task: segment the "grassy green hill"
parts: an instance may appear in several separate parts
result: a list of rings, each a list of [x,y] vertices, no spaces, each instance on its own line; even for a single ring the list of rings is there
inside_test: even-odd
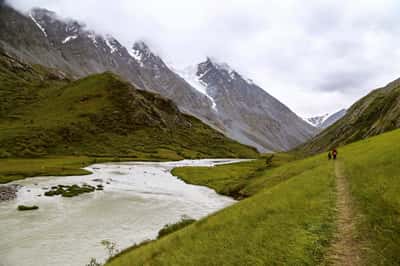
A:
[[[361,260],[363,265],[400,265],[400,222],[399,218],[400,208],[400,129],[379,136],[360,141],[339,149],[339,162],[327,161],[325,154],[315,156],[302,160],[291,161],[290,157],[276,156],[275,163],[267,167],[264,160],[207,168],[178,168],[173,172],[188,182],[207,185],[229,194],[229,188],[240,183],[240,191],[249,197],[232,206],[158,240],[125,252],[110,261],[107,265],[114,266],[137,265],[305,265],[330,264],[329,252],[336,240],[336,234],[342,225],[337,221],[341,211],[337,204],[341,195],[337,189],[337,178],[334,170],[339,164],[345,176],[351,201],[348,207],[352,209],[354,214],[354,230],[350,236],[353,240],[354,248],[360,251]]]
[[[396,80],[384,87],[373,91],[361,99],[351,106],[344,117],[309,141],[299,147],[297,150],[308,153],[314,153],[326,150],[383,133],[400,127],[400,80]]]
[[[180,113],[174,104],[158,95],[135,89],[133,86],[110,73],[99,74],[75,81],[71,81],[60,72],[45,69],[39,66],[27,65],[1,54],[0,63],[0,157],[38,157],[52,155],[77,155],[101,157],[124,157],[150,159],[173,159],[211,157],[253,157],[258,155],[255,150],[229,139],[191,116]]]
[[[0,183],[34,175],[79,174],[86,173],[79,168],[94,162],[113,160],[177,160],[185,158],[236,157],[249,158],[259,156],[255,149],[240,144],[226,137],[195,118],[181,113],[172,102],[154,94],[139,90],[111,73],[98,74],[74,81],[62,72],[37,65],[25,64],[0,52]]]

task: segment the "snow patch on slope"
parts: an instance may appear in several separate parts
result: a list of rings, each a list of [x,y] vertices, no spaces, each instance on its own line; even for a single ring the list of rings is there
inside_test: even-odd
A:
[[[31,12],[29,15],[29,16],[32,20],[38,27],[43,33],[46,38],[47,36],[47,34],[45,30],[37,21],[32,14]]]
[[[212,103],[212,107],[215,111],[219,111],[217,109],[215,100],[207,93],[207,84],[201,81],[201,75],[200,77],[196,75],[197,70],[197,66],[191,66],[186,68],[182,71],[175,71],[184,79],[194,88],[199,92],[206,96]],[[205,75],[206,73],[202,74]]]
[[[117,51],[118,50],[111,42],[115,39],[109,35],[107,35],[105,39],[106,46],[107,45],[110,49],[111,53],[113,53]]]
[[[64,44],[72,40],[74,40],[79,37],[76,35],[72,35],[74,36],[69,36],[65,38],[62,42],[62,44]]]
[[[244,78],[246,82],[250,85],[255,85],[254,81],[253,80],[248,78]]]
[[[133,58],[139,63],[142,68],[144,65],[142,61],[142,56],[143,56],[141,52],[138,50],[133,48],[130,50],[128,50],[128,52],[132,58]]]
[[[92,40],[93,44],[97,47],[98,42],[97,41],[96,36],[94,32],[90,32],[88,35],[88,38]]]

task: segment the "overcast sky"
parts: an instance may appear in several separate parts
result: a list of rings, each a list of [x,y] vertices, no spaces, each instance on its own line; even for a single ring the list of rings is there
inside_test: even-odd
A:
[[[90,28],[102,33],[110,33],[125,45],[130,47],[135,40],[143,40],[167,62],[177,68],[181,68],[201,62],[207,56],[211,56],[227,63],[247,77],[252,79],[264,89],[302,116],[317,115],[347,107],[374,88],[382,86],[400,76],[400,1],[396,0],[319,0],[271,0],[187,0],[112,0],[8,0],[12,5],[24,11],[34,7],[43,7],[54,11],[65,17],[72,17],[84,22]]]

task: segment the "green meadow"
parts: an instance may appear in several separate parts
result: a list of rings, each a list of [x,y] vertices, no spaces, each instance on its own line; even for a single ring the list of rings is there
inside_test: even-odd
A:
[[[328,161],[324,153],[306,159],[291,161],[290,156],[275,165],[266,166],[264,160],[206,168],[175,168],[174,173],[187,182],[209,186],[221,193],[230,194],[232,190],[246,198],[237,203],[158,240],[128,251],[109,261],[107,265],[115,266],[136,265],[308,265],[329,264],[326,257],[329,247],[334,242],[338,224],[337,194],[334,161]],[[351,196],[356,221],[354,238],[362,257],[362,265],[400,265],[400,215],[400,130],[396,130],[385,134],[348,145],[339,149],[339,160],[343,165]]]

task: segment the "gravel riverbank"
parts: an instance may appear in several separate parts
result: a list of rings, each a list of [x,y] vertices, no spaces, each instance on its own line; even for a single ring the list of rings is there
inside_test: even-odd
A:
[[[16,185],[3,185],[1,186],[0,187],[0,202],[5,201],[11,200],[16,198],[17,196],[18,186]]]

